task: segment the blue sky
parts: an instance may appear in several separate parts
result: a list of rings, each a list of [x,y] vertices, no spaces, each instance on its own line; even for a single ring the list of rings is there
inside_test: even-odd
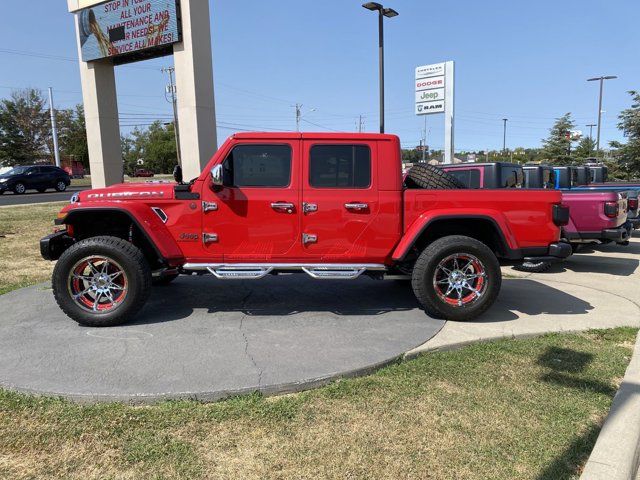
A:
[[[413,77],[415,66],[449,60],[456,60],[456,150],[502,148],[502,117],[508,117],[507,146],[538,146],[556,117],[571,111],[579,129],[588,134],[587,124],[597,121],[597,83],[584,81],[591,76],[616,75],[620,78],[606,82],[602,142],[622,138],[615,125],[618,112],[630,105],[628,90],[640,88],[640,40],[637,32],[640,4],[637,0],[529,1],[470,1],[430,2],[423,0],[388,0],[385,5],[396,9],[401,15],[385,21],[387,132],[399,134],[405,147],[418,144],[425,119],[414,115]],[[366,131],[376,131],[378,125],[377,74],[377,15],[362,8],[359,0],[282,0],[268,2],[252,0],[211,0],[213,56],[219,142],[236,129],[295,130],[294,103],[303,103],[303,130],[355,131],[358,115],[364,115]],[[62,0],[33,0],[29,2],[10,2],[0,18],[0,97],[16,87],[55,87],[57,105],[67,107],[81,101],[73,19]],[[173,62],[171,56],[116,68],[122,129],[128,132],[134,124],[146,124],[157,118],[168,119],[171,110],[163,95],[166,79],[158,69]],[[443,142],[443,115],[428,117],[429,146],[441,149]]]

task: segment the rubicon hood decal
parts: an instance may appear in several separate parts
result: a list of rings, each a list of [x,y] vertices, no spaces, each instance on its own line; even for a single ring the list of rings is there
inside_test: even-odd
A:
[[[93,193],[86,194],[88,199],[113,198],[137,198],[160,197],[164,197],[164,191],[123,191],[121,192]]]

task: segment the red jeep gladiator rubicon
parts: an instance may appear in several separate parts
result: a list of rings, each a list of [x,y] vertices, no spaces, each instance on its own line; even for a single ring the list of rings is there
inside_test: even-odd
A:
[[[453,178],[437,168],[425,165],[413,168],[410,174],[413,189],[403,187],[400,142],[398,136],[381,134],[313,133],[244,133],[231,136],[217,152],[198,178],[183,184],[178,173],[177,184],[123,184],[76,193],[55,221],[66,228],[41,240],[42,257],[57,261],[52,278],[53,293],[61,309],[71,318],[87,326],[112,326],[128,321],[145,305],[152,284],[167,284],[180,274],[211,274],[220,279],[258,279],[269,274],[303,272],[315,279],[354,279],[363,274],[376,278],[409,278],[416,297],[429,315],[454,320],[474,320],[495,302],[501,286],[500,260],[559,259],[571,254],[570,246],[560,243],[560,227],[568,216],[559,192],[515,190],[458,190]]]

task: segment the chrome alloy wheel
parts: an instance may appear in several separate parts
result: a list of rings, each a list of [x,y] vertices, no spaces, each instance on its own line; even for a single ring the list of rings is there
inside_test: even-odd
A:
[[[68,278],[68,291],[75,303],[83,309],[92,313],[108,313],[119,307],[127,296],[128,280],[123,268],[116,261],[104,256],[92,256],[84,258],[75,264],[70,271]]]
[[[459,253],[448,256],[440,261],[434,272],[433,281],[433,286],[439,298],[444,302],[450,305],[458,307],[465,306],[473,303],[479,299],[485,292],[488,285],[486,269],[480,260],[473,255],[462,253]]]

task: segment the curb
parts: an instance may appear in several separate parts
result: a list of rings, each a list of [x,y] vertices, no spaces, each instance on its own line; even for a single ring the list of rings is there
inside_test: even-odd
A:
[[[637,478],[638,470],[640,463],[640,332],[636,340],[633,355],[619,389],[615,396],[609,413],[603,425],[597,440],[580,478],[582,480],[632,480]]]

